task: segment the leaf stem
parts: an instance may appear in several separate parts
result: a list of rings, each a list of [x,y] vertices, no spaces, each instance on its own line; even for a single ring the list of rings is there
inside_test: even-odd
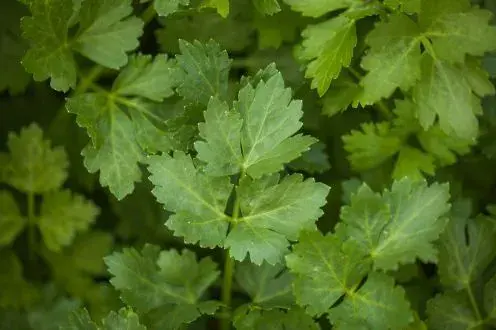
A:
[[[230,257],[228,249],[225,254],[224,269],[224,273],[221,298],[223,305],[223,317],[221,320],[221,330],[229,330],[231,327],[231,318],[230,316],[231,312],[232,288],[234,268],[234,259]]]
[[[33,192],[27,192],[27,206],[28,228],[28,248],[29,260],[34,262],[34,253],[36,250],[36,229],[35,206],[35,197]]]
[[[223,305],[223,317],[221,320],[221,330],[229,330],[231,327],[231,312],[232,290],[233,279],[235,264],[234,259],[230,255],[228,249],[225,254],[224,268],[223,281],[222,289],[221,298]],[[240,215],[240,199],[236,190],[236,195],[234,200],[232,217],[231,218],[231,226],[236,226],[238,219]],[[243,171],[239,175],[238,183],[245,175]]]
[[[466,290],[468,294],[470,302],[478,320],[481,321],[483,321],[483,319],[476,301],[471,287],[469,283],[466,287]]]

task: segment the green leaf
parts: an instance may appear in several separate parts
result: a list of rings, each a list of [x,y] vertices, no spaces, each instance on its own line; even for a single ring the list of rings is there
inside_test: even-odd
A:
[[[402,329],[408,325],[414,319],[408,301],[405,296],[405,292],[401,286],[395,286],[394,279],[384,274],[378,273],[371,273],[362,287],[355,292],[349,292],[343,302],[336,307],[331,309],[328,317],[336,328],[341,329],[347,329],[352,328],[354,324],[361,324],[365,325],[370,329]]]
[[[496,321],[496,276],[493,276],[486,284],[484,287],[484,307],[488,315],[488,317],[492,325],[494,325]]]
[[[476,329],[479,324],[480,326],[480,320],[478,320],[468,299],[464,293],[451,292],[446,294],[439,294],[427,302],[427,322],[429,329],[437,330],[438,329],[450,329],[457,330]]]
[[[18,309],[28,307],[38,300],[39,296],[39,293],[34,285],[24,279],[23,274],[22,264],[18,257],[12,252],[8,250],[2,250],[0,253],[0,269],[3,269],[0,273],[0,308],[12,307]]]
[[[4,0],[2,3],[2,10],[0,14],[0,70],[2,73],[0,76],[0,92],[6,90],[12,95],[18,94],[24,91],[31,79],[30,75],[26,72],[21,64],[21,59],[27,49],[27,43],[20,37],[21,33],[19,23],[21,17],[25,16],[28,12],[24,6],[17,1],[13,0]]]
[[[362,105],[369,105],[377,102],[384,98],[389,98],[397,88],[407,91],[412,87],[420,77],[421,73],[420,68],[421,59],[420,38],[419,39],[420,32],[419,28],[415,22],[405,15],[399,14],[395,14],[386,22],[379,22],[367,37],[366,42],[370,47],[370,51],[362,59],[361,66],[369,72],[363,77],[360,83],[363,87],[363,92],[359,95],[358,100]]]
[[[90,173],[100,171],[100,182],[103,187],[107,186],[117,198],[121,199],[133,191],[135,182],[141,180],[141,171],[137,163],[144,161],[144,152],[169,151],[172,147],[171,137],[162,125],[165,115],[165,109],[158,103],[173,94],[173,88],[176,83],[173,73],[171,60],[167,60],[166,55],[158,55],[152,60],[151,56],[139,55],[131,58],[129,64],[118,76],[109,92],[86,93],[75,96],[68,100],[66,106],[69,112],[76,114],[78,125],[86,129],[92,141],[83,149],[84,163]]]
[[[57,329],[66,323],[69,315],[77,310],[82,305],[80,300],[67,298],[58,296],[55,287],[50,285],[44,291],[44,296],[41,304],[31,308],[28,313],[27,318],[32,329],[47,330],[53,330]]]
[[[205,123],[199,123],[199,129],[200,137],[206,141],[199,141],[195,143],[195,149],[197,150],[199,159],[207,163],[205,170],[208,174],[218,176],[235,174],[239,172],[242,161],[242,154],[240,142],[241,140],[241,129],[243,124],[239,112],[231,111],[226,103],[221,101],[216,98],[212,98],[208,104],[207,109],[204,114],[205,118]]]
[[[388,122],[376,123],[378,124],[368,123],[363,123],[361,126],[362,131],[352,130],[351,134],[342,136],[345,150],[350,154],[348,158],[353,168],[359,171],[376,167],[391,157],[399,151],[403,141],[398,137],[391,133],[391,129]]]
[[[248,261],[244,262],[237,264],[235,276],[236,281],[240,286],[251,298],[251,303],[255,306],[265,309],[280,308],[290,308],[294,303],[294,298],[292,290],[292,275],[287,272],[283,264],[271,265],[267,263],[263,263],[259,267]]]
[[[15,188],[26,193],[43,193],[59,189],[67,178],[67,168],[68,166],[67,155],[62,147],[56,147],[52,148],[50,141],[43,139],[43,132],[38,125],[33,123],[27,127],[22,128],[19,134],[9,133],[7,145],[9,149],[10,153],[7,157],[3,175],[6,182]]]
[[[97,231],[93,231],[78,235],[75,239],[72,245],[57,253],[44,248],[42,249],[41,254],[49,266],[51,271],[53,282],[70,294],[79,298],[87,302],[93,302],[101,291],[101,286],[93,280],[96,277],[106,276],[105,265],[103,261],[103,257],[110,253],[113,243],[113,237],[108,233]]]
[[[59,328],[62,330],[98,330],[97,326],[91,319],[90,315],[86,309],[79,309],[69,314],[68,318],[68,322],[64,325]]]
[[[251,177],[256,178],[281,170],[284,163],[290,162],[310,147],[316,140],[310,136],[294,135],[302,126],[300,119],[302,115],[301,106],[301,101],[291,100],[291,90],[284,87],[284,82],[281,74],[277,73],[266,81],[260,81],[254,89],[249,83],[240,90],[235,107],[241,114],[243,121],[241,144],[243,152],[243,162],[242,167]]]
[[[262,311],[255,309],[250,309],[245,305],[239,307],[234,314],[234,325],[236,329],[241,330],[317,330],[321,328],[305,311],[299,308],[293,308],[287,311],[277,310]]]
[[[435,173],[434,157],[429,154],[427,154],[418,149],[407,146],[405,146],[400,149],[393,173],[392,175],[393,179],[401,179],[404,177],[408,177],[413,180],[419,180],[424,178],[423,173],[433,176]]]
[[[346,8],[353,4],[357,4],[361,1],[357,0],[308,0],[304,1],[296,0],[282,0],[287,4],[295,11],[302,12],[303,15],[308,16],[318,17],[323,15],[329,12],[337,10]]]
[[[12,243],[25,227],[27,223],[27,219],[23,216],[22,216],[18,206],[14,198],[10,192],[6,191],[0,191],[0,246],[10,245]]]
[[[321,97],[328,89],[333,79],[337,78],[342,68],[350,65],[353,54],[357,41],[355,21],[342,16],[339,16],[322,23],[308,26],[302,33],[304,39],[299,52],[298,57],[303,60],[312,61],[308,64],[305,76],[307,78],[312,78],[312,82],[311,87],[317,90]]]
[[[205,123],[200,125],[200,136],[207,141],[200,141],[195,144],[199,159],[206,162],[206,172],[212,175],[229,175],[244,172],[255,178],[281,170],[284,164],[296,158],[313,144],[315,139],[308,136],[294,135],[302,125],[300,118],[302,114],[300,101],[291,101],[291,92],[289,88],[284,88],[284,84],[281,74],[277,72],[266,81],[261,80],[255,89],[248,83],[240,90],[238,100],[235,104],[233,111],[230,111],[226,104],[220,102],[216,99],[211,100],[205,113]]]
[[[127,62],[127,53],[138,46],[138,39],[142,33],[143,22],[135,17],[130,17],[132,11],[131,0],[89,0],[82,2],[79,11],[75,11],[72,1],[58,0],[50,1],[35,1],[31,3],[30,8],[32,16],[23,18],[21,23],[24,37],[30,42],[30,47],[23,59],[23,64],[27,71],[33,74],[35,81],[41,81],[51,78],[51,87],[58,91],[65,91],[76,86],[77,67],[74,52],[77,52],[99,64],[114,69],[122,68]],[[76,35],[69,35],[72,20],[79,22],[79,27]]]
[[[119,330],[123,329],[130,330],[146,330],[146,327],[140,324],[139,319],[137,314],[130,309],[126,308],[121,308],[118,313],[113,311],[103,320],[101,330]]]
[[[214,8],[217,10],[218,14],[224,18],[227,18],[230,12],[230,7],[229,0],[203,0],[201,7],[207,7]]]
[[[315,228],[315,222],[323,213],[321,208],[326,202],[326,197],[330,188],[322,183],[317,183],[312,179],[303,180],[303,176],[299,174],[294,174],[283,178],[278,184],[278,176],[267,177],[257,180],[246,178],[241,182],[238,191],[238,195],[242,217],[229,233],[224,245],[230,248],[230,253],[233,258],[242,261],[248,253],[252,262],[259,265],[265,260],[270,264],[274,264],[280,262],[289,245],[288,241],[296,241],[301,230]]]
[[[198,243],[202,246],[209,247],[222,246],[227,233],[229,219],[224,213],[232,188],[228,178],[224,177],[220,178],[210,177],[198,171],[190,157],[181,152],[176,152],[173,157],[165,155],[151,157],[148,161],[149,165],[148,169],[151,174],[150,181],[156,186],[152,191],[158,202],[162,203],[166,209],[175,213],[169,219],[166,224],[177,236],[184,236],[185,241],[191,243]]]
[[[434,60],[429,56],[424,56],[422,68],[422,78],[413,90],[413,97],[417,107],[418,118],[422,126],[426,130],[432,126],[437,116],[439,117],[439,124],[443,131],[450,135],[454,135],[463,139],[475,139],[478,133],[478,122],[474,112],[474,97],[471,91],[471,88],[462,71],[458,68],[448,63]]]
[[[189,323],[199,317],[203,313],[212,313],[218,307],[212,305],[212,309],[206,309],[208,302],[200,300],[208,288],[218,277],[220,273],[217,269],[217,265],[209,258],[204,258],[198,262],[193,252],[183,250],[181,254],[174,250],[166,251],[160,251],[157,246],[145,245],[141,252],[131,248],[126,248],[121,252],[117,252],[104,259],[112,276],[110,281],[115,288],[120,291],[123,301],[143,312],[147,312],[159,308],[163,308],[161,318],[174,322],[174,317]]]
[[[100,212],[99,208],[91,201],[78,194],[73,194],[68,190],[63,190],[43,195],[39,219],[37,221],[43,240],[48,249],[58,253],[63,247],[71,244],[78,233],[88,230],[89,226],[96,221],[96,219]]]
[[[304,232],[300,237],[300,241],[293,247],[293,251],[285,257],[288,267],[295,276],[294,285],[294,290],[298,304],[306,307],[309,313],[319,315],[325,313],[346,293],[352,291],[366,274],[369,268],[369,264],[358,251],[342,251],[342,241],[334,235],[323,236],[320,232]]]
[[[167,16],[172,14],[178,11],[184,7],[185,7],[189,6],[189,0],[155,0],[154,3],[154,7],[156,11],[159,16]]]
[[[182,40],[179,41],[180,54],[176,55],[178,66],[175,75],[180,83],[177,89],[178,94],[188,101],[196,104],[207,105],[212,96],[217,97],[221,100],[227,100],[228,84],[228,76],[231,62],[226,51],[221,51],[220,47],[215,41],[211,40],[207,43],[203,44],[198,41],[192,43]]]
[[[416,13],[420,12],[421,6],[421,0],[385,0],[384,3],[387,7],[388,6],[393,9],[400,10],[406,13]]]
[[[278,2],[278,0],[252,0],[255,7],[261,14],[268,15],[272,15],[277,13],[281,11],[281,8]]]
[[[432,46],[437,58],[451,62],[463,63],[467,54],[477,56],[481,56],[487,52],[496,50],[496,27],[488,25],[493,15],[490,11],[481,9],[473,9],[469,11],[452,13],[448,11],[444,11],[437,16],[424,34],[432,40]]]
[[[487,267],[496,256],[496,251],[494,250],[492,242],[496,239],[496,220],[485,216],[480,216],[474,219],[469,219],[470,211],[468,204],[458,203],[453,208],[451,219],[445,231],[441,236],[439,243],[439,260],[438,264],[440,280],[444,286],[457,290],[465,289],[478,280]]]
[[[339,77],[334,81],[332,85],[325,94],[322,98],[322,113],[327,116],[331,117],[345,111],[353,102],[358,96],[361,90],[361,86],[354,82],[350,75],[342,71]]]
[[[374,193],[365,183],[351,199],[350,206],[344,206],[341,210],[342,228],[342,235],[347,236],[347,242],[362,254],[370,255],[375,269],[388,270],[397,269],[399,265],[414,262],[417,257],[426,262],[437,262],[437,250],[433,243],[439,236],[446,226],[447,218],[443,216],[449,209],[449,189],[447,184],[439,184],[435,183],[429,186],[423,181],[414,181],[406,178],[393,183],[391,190],[386,190],[382,195]]]
[[[298,171],[304,171],[310,173],[310,174],[323,173],[330,169],[331,167],[326,150],[326,146],[322,141],[312,145],[309,150],[302,154],[301,156],[287,165],[292,169]]]

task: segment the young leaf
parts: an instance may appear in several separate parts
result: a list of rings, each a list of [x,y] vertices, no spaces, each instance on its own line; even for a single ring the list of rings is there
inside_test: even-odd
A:
[[[172,95],[176,83],[172,71],[172,61],[167,59],[166,55],[158,55],[152,60],[151,56],[139,55],[131,58],[129,64],[117,77],[110,92],[87,93],[78,95],[69,99],[66,105],[68,111],[77,115],[77,121],[78,125],[85,128],[91,138],[91,142],[87,145],[83,151],[85,165],[91,173],[100,171],[100,183],[104,186],[108,186],[110,190],[117,198],[121,199],[133,191],[135,182],[140,180],[141,172],[138,163],[144,161],[144,151],[155,152],[159,150],[166,151],[172,147],[168,134],[158,127],[164,116],[162,107],[157,103]]]
[[[215,41],[211,40],[207,43],[203,44],[198,41],[191,43],[180,39],[179,46],[181,53],[176,56],[178,67],[175,73],[178,82],[181,82],[177,88],[178,94],[188,101],[196,104],[207,105],[212,96],[217,97],[221,100],[227,100],[228,84],[228,76],[231,62],[226,51],[221,51],[220,47]]]
[[[166,224],[177,236],[184,236],[186,242],[193,243],[199,242],[200,246],[209,247],[222,246],[227,233],[229,219],[224,212],[233,187],[226,177],[217,178],[208,176],[198,171],[190,157],[181,152],[176,152],[173,157],[165,155],[150,157],[148,170],[151,174],[149,179],[155,186],[152,192],[160,203],[169,211],[176,212],[169,219]]]
[[[97,63],[110,68],[118,69],[127,63],[127,52],[135,49],[138,45],[138,38],[142,33],[143,22],[135,17],[129,17],[132,12],[131,0],[87,0],[82,2],[79,11],[75,11],[72,1],[60,0],[50,1],[33,1],[30,5],[32,16],[22,18],[22,24],[23,36],[30,41],[30,48],[23,58],[23,64],[27,71],[33,74],[35,81],[41,81],[51,78],[51,85],[53,89],[60,91],[66,91],[70,88],[74,88],[76,83],[77,69],[74,52],[78,52]],[[72,20],[79,22],[79,28],[75,36],[69,35]]]
[[[38,220],[38,225],[40,229],[44,243],[46,244],[47,248],[55,252],[59,252],[63,247],[71,244],[74,238],[77,233],[86,231],[92,223],[94,223],[100,212],[99,208],[92,202],[77,194],[73,194],[68,190],[62,190],[53,193],[45,194],[41,205],[40,216]]]
[[[220,276],[216,264],[209,258],[204,258],[198,262],[192,252],[184,250],[181,254],[174,250],[166,251],[160,251],[157,246],[145,245],[141,252],[131,248],[126,248],[121,252],[117,252],[104,259],[109,271],[113,276],[110,281],[115,288],[121,292],[121,297],[124,302],[143,312],[148,312],[158,308],[161,313],[160,318],[169,322],[167,329],[175,328],[169,323],[173,323],[179,326],[183,323],[188,323],[193,321],[204,313],[210,313],[212,310],[206,306],[213,303],[201,300],[206,290]],[[214,312],[216,307],[212,306]]]
[[[22,230],[23,230],[27,223],[27,219],[21,215],[19,208],[14,198],[10,192],[6,191],[0,191],[0,246],[9,245],[13,242]]]
[[[36,123],[29,126],[22,128],[19,134],[9,133],[7,145],[9,149],[10,153],[6,158],[6,162],[3,175],[5,182],[17,189],[26,193],[43,193],[59,189],[66,179],[68,163],[66,153],[62,147],[56,147],[52,148],[50,141],[43,139],[43,132]]]
[[[365,184],[352,196],[350,205],[342,207],[341,214],[343,224],[341,237],[347,236],[349,243],[359,252],[370,256],[374,263],[374,268],[384,270],[394,270],[401,264],[413,262],[417,257],[424,261],[437,261],[437,251],[432,242],[437,239],[446,226],[447,218],[443,216],[449,209],[449,190],[448,185],[433,184],[429,186],[423,181],[415,181],[405,178],[399,181],[395,181],[390,191],[386,190],[382,196],[373,192]]]
[[[347,251],[346,253],[341,250],[342,241],[334,235],[323,236],[320,232],[304,232],[300,237],[300,241],[293,247],[293,251],[285,257],[289,270],[295,275],[294,290],[298,304],[305,307],[309,313],[319,315],[325,313],[347,292],[352,292],[366,274],[370,266],[362,254],[357,251]]]
[[[312,82],[311,87],[316,89],[321,97],[328,89],[333,79],[337,78],[342,68],[350,65],[354,49],[357,42],[355,21],[342,16],[337,17],[316,25],[310,25],[302,32],[303,40],[298,56],[301,60],[308,60],[312,61],[308,64],[305,76],[307,78],[312,78]]]
[[[266,81],[260,81],[255,88],[249,84],[240,90],[235,107],[241,114],[243,121],[241,136],[241,144],[243,152],[243,162],[242,167],[252,178],[258,178],[265,174],[270,174],[282,169],[283,164],[287,163],[296,158],[317,140],[308,136],[294,135],[302,126],[300,119],[302,115],[301,106],[301,101],[291,100],[291,90],[284,87],[284,82],[281,74],[277,73]]]
[[[230,255],[237,260],[243,260],[248,253],[252,262],[259,265],[265,260],[271,264],[280,262],[289,245],[289,241],[297,240],[299,232],[304,229],[314,229],[316,220],[323,214],[321,208],[326,202],[326,197],[330,188],[322,183],[317,183],[312,179],[303,180],[303,176],[297,173],[284,178],[279,182],[277,175],[256,180],[248,179],[242,180],[238,189],[238,195],[242,217],[229,233],[224,245],[230,248]]]
[[[241,137],[241,130],[243,122],[239,113],[229,109],[228,105],[216,98],[212,98],[208,104],[207,109],[204,114],[205,118],[205,123],[199,123],[199,135],[206,141],[199,141],[195,143],[195,148],[198,153],[198,158],[206,163],[205,171],[209,174],[216,176],[230,175],[238,173],[242,164]]]
[[[300,118],[302,114],[301,109],[301,102],[291,100],[291,92],[289,88],[284,88],[284,82],[280,73],[276,71],[268,78],[267,82],[260,80],[254,89],[249,82],[241,89],[233,111],[229,110],[226,104],[220,102],[216,99],[211,100],[205,113],[205,123],[200,125],[200,135],[206,142],[200,141],[195,144],[199,159],[207,162],[206,171],[212,175],[230,175],[243,171],[255,178],[281,170],[284,164],[296,158],[305,151],[316,141],[310,136],[294,135],[302,125]]]

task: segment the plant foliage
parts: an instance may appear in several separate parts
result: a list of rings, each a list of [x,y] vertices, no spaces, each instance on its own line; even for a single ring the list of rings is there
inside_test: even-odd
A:
[[[0,260],[0,329],[53,330],[237,329],[242,330],[393,329],[491,329],[496,327],[496,26],[496,2],[488,0],[3,0],[0,5]]]

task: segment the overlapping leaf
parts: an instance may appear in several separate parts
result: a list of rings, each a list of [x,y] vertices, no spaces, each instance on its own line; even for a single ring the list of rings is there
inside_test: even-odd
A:
[[[317,330],[322,328],[302,309],[298,308],[293,308],[287,311],[279,310],[262,311],[254,309],[255,310],[250,310],[244,306],[235,311],[234,321],[233,323],[236,329],[241,330]]]
[[[284,82],[281,74],[277,72],[266,81],[260,80],[255,88],[250,84],[246,84],[240,91],[232,113],[228,110],[226,105],[216,101],[210,103],[206,113],[206,122],[201,128],[203,138],[207,141],[197,143],[198,158],[207,162],[207,170],[217,175],[227,175],[242,171],[255,178],[281,170],[284,164],[296,158],[314,143],[315,139],[308,136],[294,135],[302,126],[300,119],[302,114],[300,101],[291,100],[291,90],[284,87]]]
[[[69,112],[76,114],[78,124],[86,129],[92,141],[87,145],[83,151],[85,165],[91,173],[100,171],[100,183],[104,186],[108,186],[110,190],[119,200],[133,191],[135,182],[140,180],[141,174],[138,163],[143,161],[145,152],[167,151],[172,147],[163,123],[168,114],[158,102],[172,95],[176,80],[172,72],[172,62],[164,55],[158,55],[153,59],[146,55],[139,55],[131,58],[129,65],[121,72],[114,82],[111,91],[107,92],[85,93],[69,99],[66,106]]]
[[[390,191],[386,191],[381,195],[372,192],[368,186],[364,185],[352,196],[350,205],[343,207],[341,213],[342,223],[340,227],[341,233],[356,250],[363,254],[369,255],[373,261],[375,269],[389,270],[396,269],[401,264],[414,262],[416,258],[426,261],[438,261],[437,250],[433,244],[445,227],[447,222],[446,214],[449,210],[449,187],[445,184],[441,185],[436,183],[429,186],[423,181],[413,181],[406,178],[399,181],[395,181]]]
[[[237,260],[243,260],[246,254],[250,255],[251,261],[256,264],[261,264],[264,259],[271,264],[280,262],[289,245],[288,240],[297,240],[299,232],[304,229],[314,229],[316,220],[323,214],[321,208],[325,203],[330,188],[321,183],[317,183],[312,179],[303,180],[303,176],[296,174],[284,178],[279,182],[277,175],[257,180],[246,179],[241,182],[238,191],[242,217],[237,222],[229,233],[224,245],[230,248],[230,254]]]
[[[469,219],[470,213],[470,208],[466,202],[460,202],[454,207],[449,224],[440,239],[439,244],[440,253],[438,262],[440,279],[444,286],[457,290],[465,289],[479,279],[484,271],[496,256],[496,252],[493,244],[496,239],[496,220],[486,216],[480,216],[474,219]]]
[[[407,16],[402,14],[393,15],[387,22],[379,22],[374,29],[367,37],[367,43],[370,47],[369,53],[362,59],[361,66],[368,72],[361,81],[363,88],[363,92],[359,95],[358,99],[361,104],[366,105],[375,103],[383,98],[390,97],[397,87],[405,91],[410,89],[420,77],[421,72],[420,68],[421,52],[419,34],[420,36],[420,30],[415,22]]]
[[[75,87],[77,76],[77,67],[74,53],[77,52],[99,64],[110,68],[119,69],[127,63],[127,53],[138,46],[138,38],[142,33],[143,22],[137,18],[131,15],[132,11],[131,0],[89,0],[81,3],[79,10],[74,6],[72,1],[60,0],[51,1],[34,1],[29,4],[32,16],[23,18],[22,23],[23,36],[30,42],[30,48],[23,59],[23,64],[27,71],[33,74],[35,80],[40,81],[50,78],[52,88],[63,92]],[[78,32],[74,35],[68,34],[74,22],[78,22]]]
[[[176,152],[173,157],[165,155],[151,157],[148,161],[150,174],[150,180],[155,186],[152,192],[160,203],[169,211],[175,212],[167,222],[167,226],[178,236],[184,236],[186,242],[195,243],[208,247],[222,246],[228,227],[228,218],[224,212],[227,205],[227,201],[232,190],[232,186],[227,177],[210,177],[199,171],[194,165],[192,158],[181,152]]]
[[[246,261],[237,265],[235,276],[236,281],[251,298],[251,303],[256,307],[269,310],[275,308],[290,308],[294,302],[294,298],[292,290],[292,283],[293,277],[284,268],[283,264],[272,265],[265,263],[259,266],[253,264],[250,262]]]
[[[206,290],[220,276],[216,265],[209,257],[198,261],[192,252],[185,250],[180,253],[174,250],[166,251],[161,251],[155,246],[147,245],[139,252],[132,248],[127,248],[104,259],[112,276],[111,282],[114,287],[121,292],[121,299],[126,303],[144,313],[158,311],[155,322],[160,323],[163,329],[177,329],[181,324],[192,322],[202,314],[215,312],[219,305],[213,301],[205,301],[201,300]]]
[[[82,309],[72,312],[68,317],[68,321],[59,329],[66,330],[119,330],[123,329],[132,330],[146,330],[146,327],[141,324],[137,314],[130,309],[126,308],[122,308],[117,312],[111,311],[108,316],[103,319],[100,327],[92,321],[86,309]]]
[[[333,235],[323,236],[320,232],[304,232],[300,237],[299,243],[294,246],[292,253],[286,256],[287,266],[295,276],[294,289],[298,304],[306,307],[311,314],[321,314],[326,313],[337,300],[347,292],[352,291],[366,274],[370,265],[363,259],[363,255],[358,252],[349,251],[343,252],[341,248],[342,242],[339,238]]]
[[[179,42],[180,54],[176,56],[178,67],[175,73],[177,76],[176,78],[179,83],[177,91],[185,100],[203,105],[207,105],[211,97],[217,97],[222,100],[226,100],[228,88],[228,75],[231,62],[229,59],[226,51],[222,51],[217,43],[212,40],[204,44],[197,41],[191,43],[181,40]]]
[[[321,96],[327,91],[333,79],[337,78],[342,68],[349,66],[352,58],[353,52],[357,42],[355,21],[349,19],[344,16],[339,16],[322,23],[308,26],[302,33],[303,38],[302,47],[298,55],[300,59],[310,61],[307,67],[305,78],[312,78],[312,82],[311,87],[316,89]]]
[[[320,207],[325,204],[325,200],[329,187],[309,179],[304,181],[301,175],[288,176],[279,182],[279,177],[275,175],[256,180],[247,178],[243,180],[238,190],[241,214],[232,229],[227,233],[231,218],[224,213],[232,188],[228,177],[216,177],[208,176],[195,167],[191,158],[183,153],[176,152],[173,158],[166,155],[152,157],[149,161],[150,180],[155,186],[152,192],[168,211],[176,212],[170,218],[166,225],[178,236],[184,236],[185,241],[210,247],[219,246],[228,247],[233,258],[242,261],[248,253],[253,263],[260,264],[265,260],[273,265],[281,260],[289,244],[288,240],[295,240],[299,231],[304,228],[313,228],[315,220],[322,214]]]

